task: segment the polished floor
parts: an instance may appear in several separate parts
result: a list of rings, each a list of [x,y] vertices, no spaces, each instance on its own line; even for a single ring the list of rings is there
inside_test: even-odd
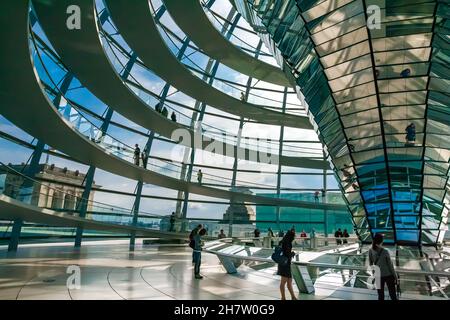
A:
[[[205,279],[196,281],[193,277],[193,266],[191,260],[191,248],[171,245],[157,246],[144,246],[140,240],[134,252],[128,251],[128,240],[86,241],[80,250],[74,249],[72,243],[32,244],[20,246],[18,253],[8,253],[5,246],[0,246],[0,299],[37,300],[70,299],[107,300],[128,299],[224,300],[268,300],[279,299],[279,279],[272,268],[257,270],[247,267],[240,267],[238,275],[227,275],[215,255],[203,254],[202,273]],[[325,282],[316,284],[316,294],[299,294],[299,299],[338,299],[342,300],[359,299],[376,299],[375,291],[351,288],[344,288]],[[69,276],[66,269],[71,265],[79,265],[81,272],[81,285],[79,289],[69,289],[66,284]],[[420,299],[420,297],[408,296],[404,299]]]

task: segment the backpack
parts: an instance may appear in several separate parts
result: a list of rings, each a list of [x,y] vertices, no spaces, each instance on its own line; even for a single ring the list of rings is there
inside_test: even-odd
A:
[[[376,265],[377,266],[379,261],[381,257],[381,255],[385,249],[383,248],[379,251],[380,252],[376,251],[377,255],[376,260],[374,260],[372,265]]]
[[[189,247],[193,249],[195,249],[194,231],[196,230],[192,230],[189,236]]]
[[[193,249],[195,249],[195,240],[193,239],[192,238],[189,242],[189,247]]]
[[[282,247],[279,245],[274,248],[274,251],[271,257],[274,262],[281,265],[285,265],[288,263],[288,259],[287,257],[283,255]]]

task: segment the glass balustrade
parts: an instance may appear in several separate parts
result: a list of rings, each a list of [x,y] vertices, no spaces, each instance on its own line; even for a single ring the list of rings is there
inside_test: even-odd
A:
[[[23,203],[41,208],[49,209],[66,214],[70,216],[78,216],[82,213],[85,214],[85,219],[107,223],[125,225],[129,226],[133,225],[133,213],[128,209],[86,199],[75,193],[81,194],[82,186],[77,187],[70,192],[64,192],[64,185],[57,187],[53,187],[51,182],[42,182],[28,177],[20,171],[26,169],[26,166],[20,166],[16,169],[0,162],[0,193]],[[143,212],[139,212],[139,216],[145,217],[146,224],[137,224],[148,229],[151,225],[153,229],[159,230],[159,223],[163,217]]]
[[[292,273],[298,282],[310,281],[313,285],[314,294],[318,296],[330,294],[329,290],[341,294],[347,290],[354,295],[366,295],[372,292],[367,290],[373,282],[373,277],[368,268],[368,257],[367,248],[356,247],[350,244],[337,249],[324,248],[317,250],[311,255],[308,248],[294,245],[295,256],[292,261],[292,268],[298,271]],[[396,271],[400,280],[401,296],[411,298],[421,296],[449,299],[450,289],[450,276],[448,264],[442,264],[427,270],[424,266],[434,260],[426,256],[420,257],[409,249],[399,248],[395,259]],[[204,248],[208,252],[218,255],[222,261],[226,260],[240,270],[241,273],[262,273],[269,277],[275,275],[277,268],[271,257],[273,251],[270,247],[270,242],[258,241],[254,239],[225,239],[206,242]]]

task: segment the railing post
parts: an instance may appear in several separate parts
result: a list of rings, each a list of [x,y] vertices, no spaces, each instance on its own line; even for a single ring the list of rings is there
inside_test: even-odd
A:
[[[315,291],[313,282],[309,274],[308,270],[306,266],[301,266],[296,264],[292,264],[291,266],[291,270],[293,278],[298,288],[300,293],[304,293],[311,294]]]
[[[81,218],[85,218],[88,207],[88,203],[95,173],[95,167],[91,166],[88,171],[86,175],[86,182],[84,188],[84,189],[80,203],[80,205],[77,209],[79,210],[79,217]],[[81,227],[77,227],[76,232],[74,246],[77,248],[81,246],[83,232],[83,228]]]
[[[23,222],[23,220],[21,219],[14,220],[9,243],[8,247],[8,251],[16,251],[17,249],[20,237],[21,230]]]
[[[219,260],[224,267],[227,273],[229,274],[233,274],[237,273],[237,269],[234,264],[232,260],[230,258],[217,254],[217,256]]]

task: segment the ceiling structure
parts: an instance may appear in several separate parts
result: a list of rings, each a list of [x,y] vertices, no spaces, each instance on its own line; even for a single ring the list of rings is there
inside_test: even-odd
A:
[[[418,245],[436,245],[442,242],[448,220],[450,139],[449,96],[449,1],[415,1],[345,0],[305,1],[251,0],[215,1],[133,0],[34,0],[29,3],[6,0],[0,18],[0,38],[10,51],[2,54],[1,84],[2,116],[41,142],[43,151],[46,144],[78,163],[88,166],[93,176],[96,168],[136,182],[131,213],[137,217],[145,184],[178,194],[170,200],[179,219],[187,219],[190,201],[228,200],[230,204],[241,202],[275,207],[274,223],[280,223],[280,208],[301,208],[311,215],[316,210],[350,212],[356,233],[363,242],[370,242],[374,233],[383,232],[387,243]],[[291,200],[288,193],[322,190],[326,193],[330,166],[347,204]],[[241,130],[251,126],[254,132],[269,132],[276,141],[266,142],[279,160],[268,164],[257,150],[262,146],[258,136],[246,143]],[[206,161],[201,156],[210,152],[216,143],[224,143],[226,150],[234,150],[229,166]],[[151,161],[146,168],[133,163],[134,142],[140,138]],[[178,130],[208,138],[199,145],[192,146],[192,140],[177,141],[172,135]],[[69,28],[67,9],[72,6],[79,8],[81,28]],[[162,115],[154,105],[166,107],[176,116],[174,120]],[[167,150],[180,148],[182,156],[170,160]],[[240,33],[259,39],[251,46],[239,37]],[[200,169],[206,172],[203,184],[195,179]],[[307,183],[308,174],[320,176],[319,182]],[[211,8],[222,10],[218,3],[228,9],[221,16]],[[39,162],[38,147],[29,159]],[[250,164],[241,165],[241,160],[250,160]],[[27,94],[16,94],[27,87]]]

